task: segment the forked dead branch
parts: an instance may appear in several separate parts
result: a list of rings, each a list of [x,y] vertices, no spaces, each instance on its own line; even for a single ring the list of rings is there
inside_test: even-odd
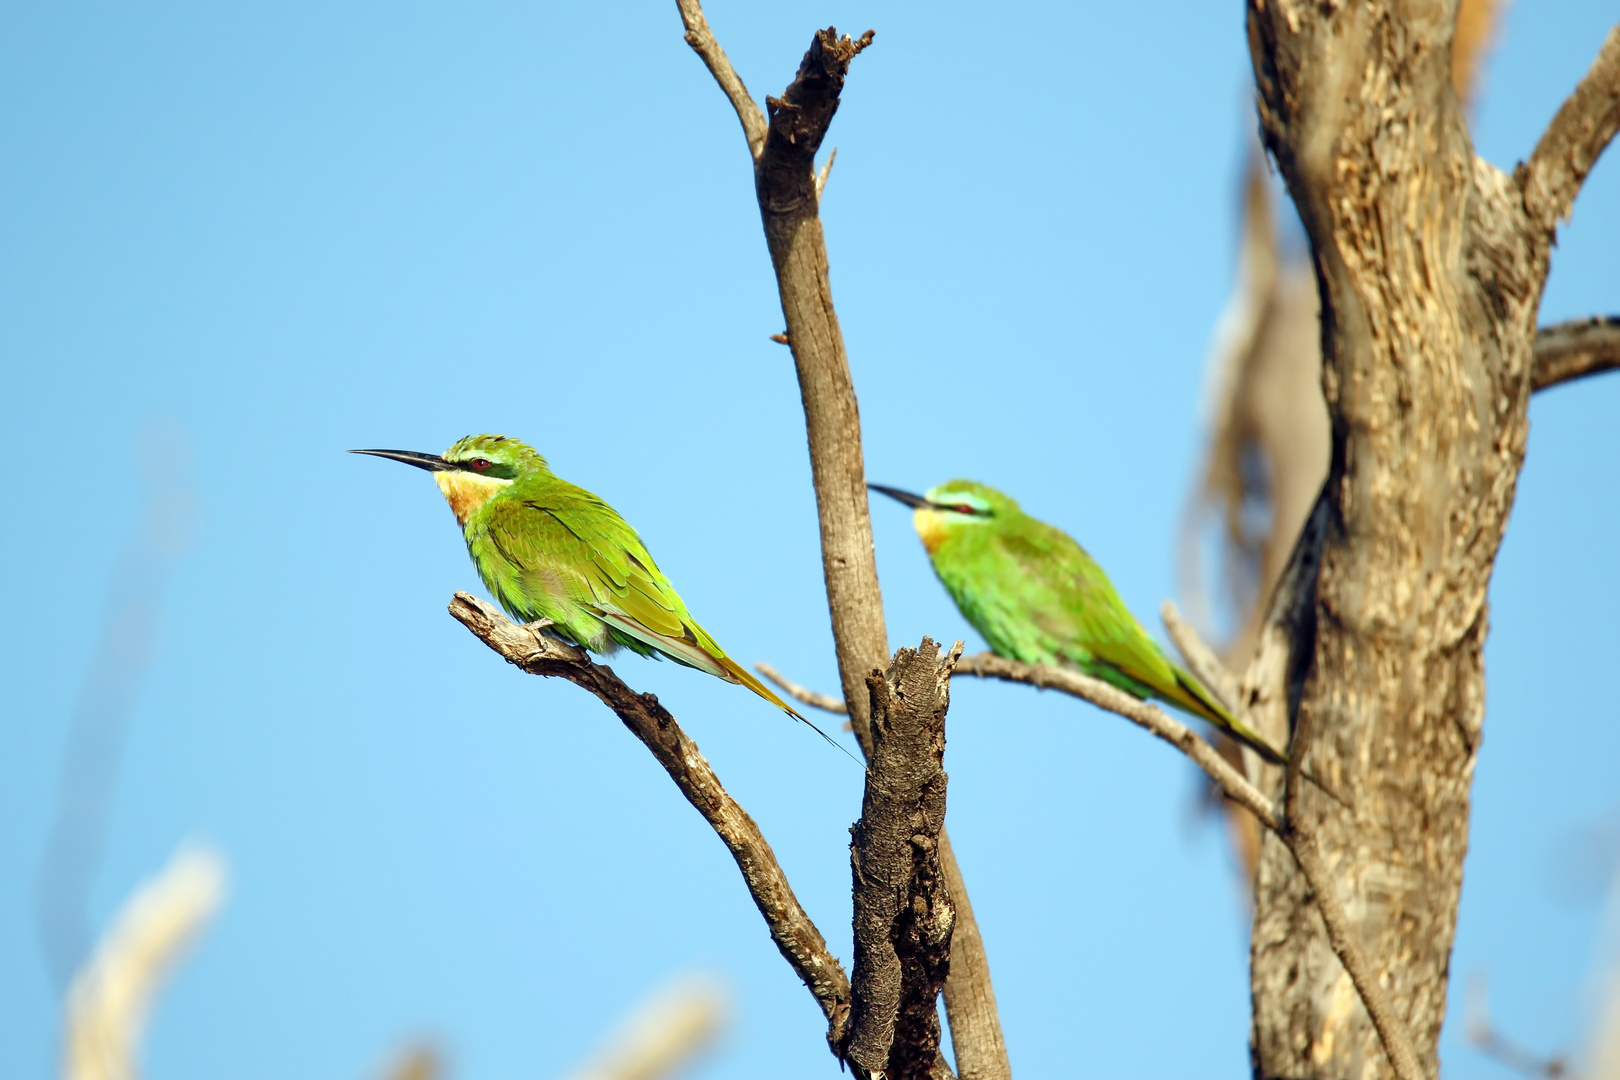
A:
[[[794,78],[779,98],[767,98],[768,118],[761,114],[709,27],[698,0],[677,0],[687,40],[714,76],[738,117],[750,150],[758,204],[787,329],[775,339],[791,346],[800,387],[818,514],[826,591],[844,701],[849,704],[852,730],[865,753],[872,751],[865,678],[890,661],[874,552],[857,400],[830,286],[827,255],[819,208],[826,171],[818,175],[813,162],[837,108],[850,62],[874,41],[872,31],[853,39],[830,28],[816,32]],[[985,952],[946,831],[941,831],[939,850],[944,872],[958,900],[955,957],[944,989],[956,1068],[969,1080],[1009,1080],[1011,1074]]]
[[[926,637],[920,650],[900,649],[886,674],[874,671],[868,683],[881,720],[876,755],[867,769],[866,794],[852,849],[857,948],[853,983],[802,906],[758,825],[728,793],[697,746],[653,694],[636,694],[609,667],[592,662],[584,652],[547,634],[541,625],[517,625],[484,600],[458,591],[449,612],[494,651],[526,673],[564,679],[595,695],[644,744],[729,850],[779,950],[815,998],[828,1022],[827,1039],[834,1053],[868,1073],[903,1080],[947,1080],[954,1075],[938,1049],[937,1000],[949,961],[953,907],[938,851],[945,810],[945,781],[942,765],[949,671],[962,646],[943,657]]]

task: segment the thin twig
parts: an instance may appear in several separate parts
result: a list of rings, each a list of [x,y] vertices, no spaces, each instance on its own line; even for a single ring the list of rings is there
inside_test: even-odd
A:
[[[636,694],[608,667],[591,662],[583,651],[533,629],[513,623],[485,601],[458,591],[449,607],[450,613],[496,653],[528,673],[565,679],[593,694],[615,713],[667,771],[688,801],[700,812],[733,855],[744,880],[781,953],[809,989],[828,1020],[831,1032],[841,1033],[848,1014],[851,987],[843,968],[827,947],[823,936],[799,903],[786,876],[757,824],[725,790],[699,749],[653,694]]]
[[[713,977],[690,973],[664,985],[640,1003],[608,1036],[589,1062],[570,1073],[569,1080],[659,1080],[684,1074],[695,1059],[712,1046],[726,1024],[731,1009],[728,990]]]
[[[1571,1077],[1569,1063],[1563,1055],[1542,1058],[1519,1046],[1501,1034],[1494,1025],[1489,1014],[1486,978],[1484,972],[1476,972],[1468,978],[1465,1000],[1465,1028],[1468,1041],[1483,1053],[1506,1067],[1529,1077],[1543,1077],[1553,1080]]]
[[[1276,832],[1292,853],[1312,893],[1324,923],[1331,946],[1363,1002],[1399,1080],[1427,1080],[1413,1038],[1404,1019],[1397,1014],[1342,905],[1332,873],[1321,854],[1312,822],[1302,811],[1303,787],[1301,783],[1304,757],[1309,753],[1314,717],[1311,709],[1293,709],[1295,730],[1285,774],[1283,827]]]
[[[1597,316],[1540,328],[1537,334],[1531,376],[1533,390],[1538,391],[1576,379],[1620,368],[1620,316]]]
[[[700,4],[695,0],[676,0],[685,31],[685,40],[703,61],[733,106],[743,129],[751,157],[757,162],[763,151],[767,127],[765,117],[732,66],[727,56],[710,29]]]
[[[793,79],[780,98],[767,98],[769,113],[762,142],[755,144],[754,107],[708,30],[698,0],[677,0],[689,38],[738,110],[754,162],[755,191],[783,309],[785,329],[780,339],[792,348],[806,422],[807,441],[817,505],[828,606],[843,693],[855,737],[868,757],[871,746],[864,677],[887,666],[889,655],[867,498],[858,404],[832,296],[814,159],[838,106],[850,61],[874,40],[870,29],[858,39],[839,36],[833,27],[817,31]],[[964,1012],[993,1026],[995,1031],[952,1032],[956,1062],[963,1071],[990,1080],[1011,1080],[1004,1063],[974,1059],[975,1047],[1001,1044],[998,1017]],[[966,972],[977,972],[986,984],[971,990],[990,998],[988,961],[981,955],[973,962],[954,966],[945,989],[947,1002],[968,992]],[[940,1058],[935,1075],[950,1073]],[[966,939],[979,944],[976,932]]]
[[[770,664],[763,662],[759,662],[754,665],[757,671],[796,701],[824,711],[841,715],[848,715],[848,708],[840,698],[809,689],[789,680]]]
[[[817,174],[815,187],[818,204],[822,197],[837,154],[837,148],[833,147],[830,151],[821,168]]]
[[[951,964],[944,1001],[954,1055],[961,1080],[993,1080],[1011,1077],[1010,1060],[999,1020],[999,1014],[985,947],[960,868],[946,830],[941,830],[939,840],[940,859],[957,917],[951,941]]]
[[[1255,814],[1264,826],[1276,831],[1281,825],[1274,805],[1253,785],[1196,732],[1153,705],[1132,696],[1100,680],[1079,673],[1044,665],[1024,664],[987,653],[963,657],[956,666],[955,674],[992,678],[1060,690],[1134,722],[1190,757],[1229,797]]]
[[[1239,700],[1239,687],[1237,678],[1220,660],[1213,651],[1182,616],[1174,602],[1167,599],[1161,605],[1161,618],[1170,637],[1181,653],[1191,672],[1203,685],[1214,693],[1228,709],[1236,710]]]
[[[1549,232],[1570,213],[1575,198],[1596,161],[1620,127],[1620,26],[1614,27],[1606,37],[1596,59],[1545,130],[1527,163],[1521,163],[1514,174],[1521,188],[1526,212],[1535,223]]]

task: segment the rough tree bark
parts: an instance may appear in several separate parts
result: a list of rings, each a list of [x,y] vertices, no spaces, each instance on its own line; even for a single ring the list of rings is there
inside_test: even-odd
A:
[[[903,1080],[930,1076],[941,1038],[936,1004],[949,967],[954,908],[941,865],[939,841],[945,817],[947,780],[943,765],[950,674],[963,649],[961,641],[942,659],[934,642],[925,637],[919,650],[899,649],[886,674],[874,672],[868,679],[873,751],[860,820],[852,830],[851,859],[855,901],[855,978],[846,1057],[872,1073]]]
[[[1305,5],[1292,0],[1248,0],[1247,21],[1263,133],[1309,234],[1322,305],[1323,387],[1332,420],[1331,468],[1293,587],[1303,602],[1267,631],[1245,684],[1252,702],[1287,704],[1298,734],[1292,755],[1351,798],[1348,808],[1305,786],[1289,804],[1332,874],[1351,934],[1369,954],[1397,1019],[1413,1036],[1424,1073],[1434,1076],[1468,824],[1469,792],[1483,723],[1486,593],[1525,452],[1538,309],[1555,227],[1620,121],[1620,29],[1610,35],[1596,62],[1526,163],[1509,176],[1475,156],[1449,74],[1456,0],[1394,0],[1348,5]],[[1394,1071],[1371,1020],[1336,955],[1304,874],[1285,844],[1266,836],[1256,885],[1252,964],[1254,1069],[1262,1077],[1379,1077]]]
[[[837,109],[850,62],[874,40],[871,30],[854,40],[832,29],[817,31],[794,78],[779,99],[767,97],[768,119],[764,118],[709,27],[698,0],[677,0],[687,41],[709,69],[736,112],[753,160],[756,193],[786,324],[784,339],[792,350],[801,390],[822,543],[824,576],[842,690],[856,738],[869,758],[872,750],[865,678],[888,665],[889,656],[867,496],[858,406],[843,338],[833,303],[819,201],[825,173],[817,178],[813,161]],[[957,925],[962,934],[945,992],[955,1062],[964,1080],[1010,1080],[1010,1068],[990,980],[989,963],[947,835],[942,832],[940,850],[947,881],[959,897]]]
[[[787,878],[757,824],[727,792],[697,746],[653,694],[637,694],[608,667],[592,662],[583,650],[544,633],[545,624],[517,625],[479,598],[458,591],[449,612],[497,654],[529,674],[566,679],[599,698],[647,748],[730,851],[778,949],[815,998],[828,1022],[827,1040],[834,1054],[856,1067],[857,1075],[882,1075],[898,1080],[955,1080],[938,1048],[937,1001],[950,959],[951,898],[936,852],[945,810],[942,762],[950,670],[962,650],[960,643],[942,662],[927,637],[920,650],[900,650],[891,663],[889,680],[875,672],[873,694],[883,707],[880,752],[868,765],[863,813],[852,832],[872,842],[858,845],[854,917],[858,948],[853,981],[826,946],[824,937],[797,901]],[[886,934],[893,944],[887,957],[873,946]]]

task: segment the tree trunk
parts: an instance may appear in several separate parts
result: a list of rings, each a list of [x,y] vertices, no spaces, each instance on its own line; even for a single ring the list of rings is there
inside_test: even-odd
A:
[[[1307,614],[1288,631],[1294,663],[1266,666],[1273,679],[1296,673],[1282,694],[1304,742],[1293,749],[1338,798],[1306,786],[1298,802],[1337,884],[1338,895],[1429,1075],[1434,1076],[1468,827],[1469,793],[1483,724],[1487,588],[1512,505],[1526,444],[1536,321],[1554,227],[1607,139],[1605,114],[1576,134],[1580,152],[1550,146],[1552,128],[1530,163],[1509,176],[1475,156],[1449,73],[1456,0],[1306,5],[1287,0],[1248,0],[1248,30],[1263,131],[1310,236],[1322,308],[1323,386],[1332,422],[1332,453],[1316,550],[1299,553],[1316,573],[1304,582]],[[1287,847],[1268,834],[1258,870],[1252,950],[1253,1060],[1256,1077],[1339,1078],[1393,1076],[1378,1035],[1332,948],[1303,877]],[[1612,34],[1597,67],[1620,59],[1620,40]]]

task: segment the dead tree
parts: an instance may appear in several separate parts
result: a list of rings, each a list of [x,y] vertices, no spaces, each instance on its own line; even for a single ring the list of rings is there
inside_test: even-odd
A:
[[[748,146],[765,234],[800,383],[819,517],[829,609],[849,719],[870,765],[852,856],[857,951],[848,976],[798,902],[761,833],[666,710],[539,628],[513,626],[483,603],[459,594],[451,611],[496,651],[528,672],[565,678],[597,696],[642,740],[731,851],[778,947],[824,1012],[831,1050],[860,1076],[948,1077],[933,1007],[943,984],[957,1066],[964,1077],[1010,1077],[982,946],[944,828],[943,722],[953,673],[1021,681],[1071,692],[1132,720],[1185,753],[1266,829],[1257,880],[1253,945],[1254,1069],[1262,1077],[1433,1076],[1467,827],[1469,784],[1482,725],[1485,593],[1523,459],[1531,390],[1616,365],[1620,334],[1605,320],[1559,331],[1541,362],[1535,318],[1556,224],[1620,122],[1620,28],[1530,157],[1510,178],[1475,157],[1450,79],[1456,2],[1307,8],[1250,0],[1248,22],[1265,144],[1280,166],[1311,238],[1322,314],[1323,382],[1332,438],[1328,476],[1285,565],[1241,683],[1181,624],[1168,620],[1191,665],[1290,755],[1285,769],[1242,768],[1157,708],[1077,673],[923,648],[889,657],[867,508],[857,404],[831,295],[818,203],[827,172],[813,168],[851,61],[872,42],[818,30],[790,86],[761,113],[724,55],[695,0],[677,0],[687,37],[735,108]]]
[[[1483,727],[1487,587],[1508,519],[1527,442],[1529,397],[1550,376],[1537,365],[1537,314],[1557,225],[1620,123],[1620,28],[1614,30],[1527,160],[1507,175],[1476,156],[1450,74],[1456,0],[1328,5],[1248,0],[1247,23],[1264,144],[1279,167],[1309,236],[1322,312],[1323,387],[1332,429],[1328,480],[1286,570],[1244,685],[1245,705],[1277,735],[1293,734],[1292,758],[1328,782],[1343,801],[1308,786],[1290,793],[1286,824],[1311,834],[1348,923],[1336,929],[1318,914],[1321,896],[1288,844],[1265,838],[1257,880],[1252,948],[1253,1060],[1257,1077],[1434,1076],[1469,820],[1469,791]],[[1366,953],[1381,1001],[1369,1002],[1336,948],[1346,934]],[[1583,373],[1604,362],[1595,348],[1570,373]]]

